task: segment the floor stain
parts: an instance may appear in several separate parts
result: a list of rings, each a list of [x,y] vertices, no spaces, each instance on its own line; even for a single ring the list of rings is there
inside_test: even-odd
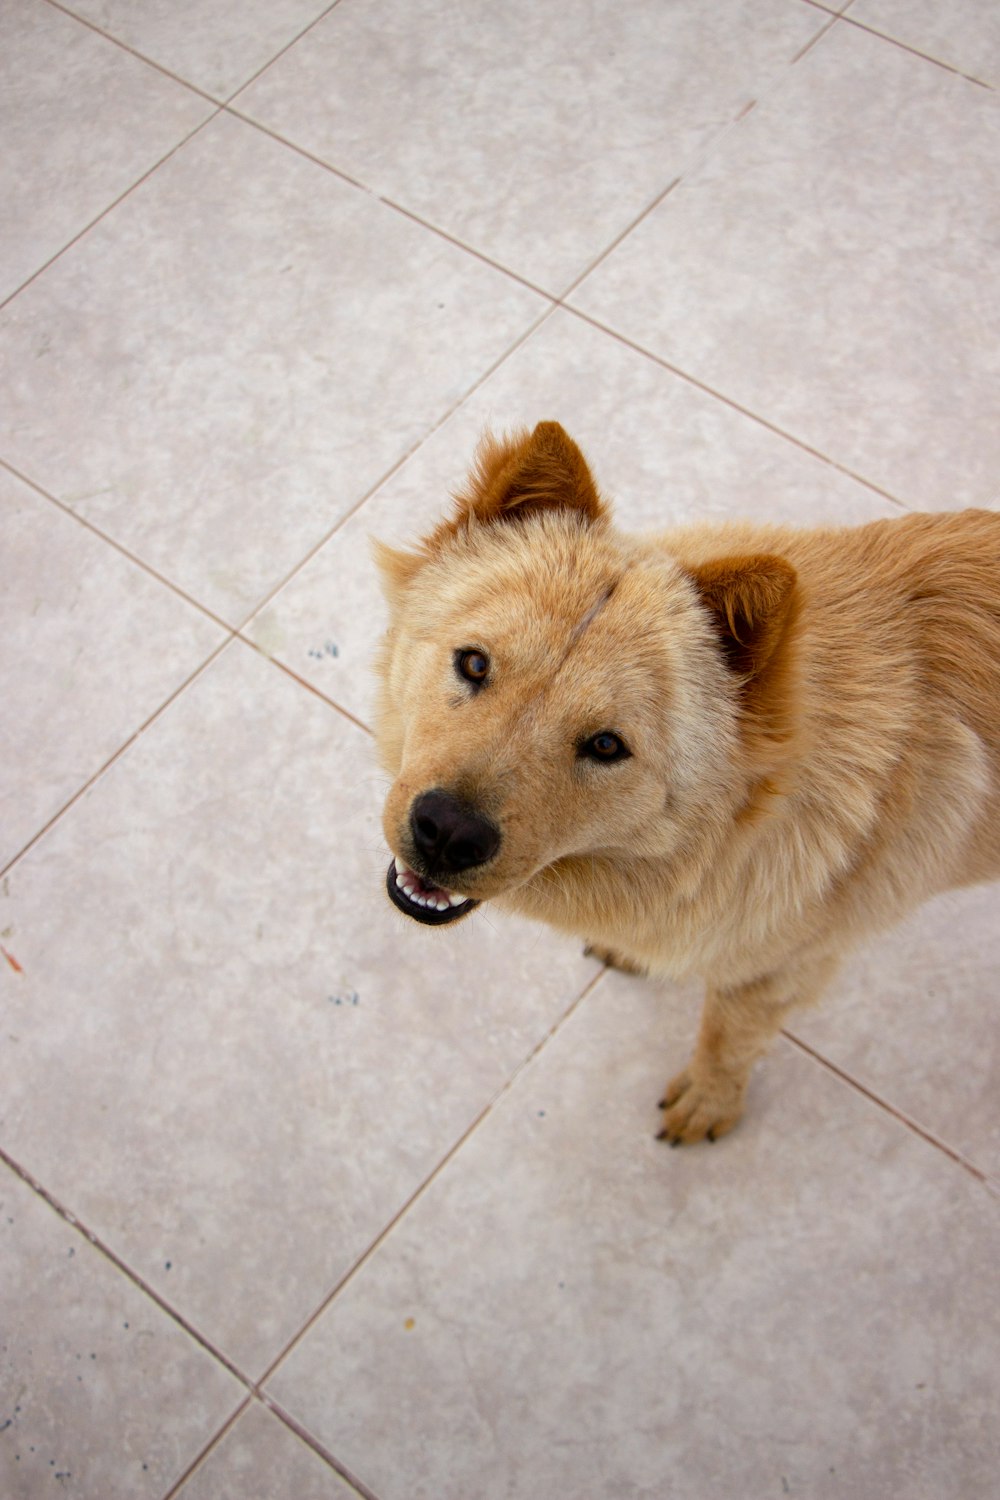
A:
[[[14,956],[0,943],[0,952],[7,961],[9,965],[16,973],[21,974],[24,972],[22,966]]]

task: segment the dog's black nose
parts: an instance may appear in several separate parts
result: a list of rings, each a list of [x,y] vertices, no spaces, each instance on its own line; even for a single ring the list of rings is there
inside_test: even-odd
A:
[[[501,836],[495,825],[445,792],[431,791],[420,795],[411,807],[410,820],[412,836],[417,850],[426,862],[429,873],[455,873],[483,863],[494,855],[499,847]]]

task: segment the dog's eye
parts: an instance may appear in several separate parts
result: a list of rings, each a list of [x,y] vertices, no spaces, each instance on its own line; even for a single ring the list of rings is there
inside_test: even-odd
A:
[[[482,686],[487,678],[490,664],[487,655],[473,648],[466,648],[455,652],[455,668],[460,676],[475,686]]]
[[[620,760],[629,757],[631,753],[620,737],[609,731],[602,731],[582,743],[577,751],[580,756],[604,763]]]

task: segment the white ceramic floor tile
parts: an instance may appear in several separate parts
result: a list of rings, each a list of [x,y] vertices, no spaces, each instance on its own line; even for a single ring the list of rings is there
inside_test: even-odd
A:
[[[357,1500],[357,1491],[343,1483],[334,1471],[282,1423],[255,1402],[242,1416],[178,1493],[179,1500]]]
[[[21,0],[0,7],[0,198],[0,301],[7,297],[212,112],[209,104],[42,0]]]
[[[0,1164],[0,1281],[3,1311],[0,1338],[0,1492],[6,1500],[39,1500],[50,1495],[78,1500],[160,1500],[239,1403],[243,1388],[171,1319],[8,1169]]]
[[[3,684],[3,710],[0,719],[0,868],[7,864],[224,639],[223,631],[167,588],[8,473],[0,469],[0,678]]]
[[[574,943],[487,911],[448,935],[409,923],[387,901],[380,817],[384,787],[369,738],[241,642],[220,657],[0,883],[0,927],[23,972],[0,965],[6,1030],[19,1040],[0,1054],[1,1143],[251,1376],[264,1368],[561,1015],[596,970]]]
[[[973,77],[995,86],[1000,82],[1000,12],[994,0],[964,0],[951,4],[942,4],[935,0],[854,0],[850,13],[850,18]]]
[[[655,352],[917,508],[999,504],[1000,298],[996,273],[1000,251],[1000,97],[856,27],[838,23],[718,148],[581,286],[572,301]]]
[[[514,0],[500,7],[485,0],[341,0],[341,4],[238,99],[238,107],[367,185],[556,293],[580,273],[821,30],[827,18],[812,7],[783,0],[675,0],[668,6],[623,0],[611,7],[582,0]]]
[[[810,1045],[1000,1181],[1000,1031],[997,1026],[996,997],[1000,991],[1000,885],[945,895],[919,909],[907,922],[857,954],[837,978],[824,1005],[791,1021],[790,1030]]]
[[[169,5],[151,4],[146,0],[70,0],[69,8],[119,40],[189,82],[222,100],[229,96],[329,7],[330,0],[172,0]]]
[[[582,445],[623,527],[656,529],[694,520],[746,517],[804,524],[860,523],[900,511],[877,495],[580,319],[561,312],[549,319],[346,525],[253,621],[249,632],[260,647],[366,722],[371,722],[374,701],[373,644],[383,613],[368,539],[374,535],[390,541],[411,540],[430,529],[450,504],[448,495],[463,479],[484,426],[502,429],[556,417]]]
[[[571,1495],[629,1500],[682,1492],[707,1500],[904,1495],[910,1500],[957,1500],[990,1490],[1000,1458],[1000,1315],[994,1289],[1000,1203],[956,1164],[783,1042],[753,1090],[749,1120],[722,1143],[670,1152],[653,1139],[654,1103],[682,1029],[654,987],[617,976],[596,989],[270,1381],[273,1394],[384,1500],[458,1500]]]
[[[412,445],[531,322],[544,305],[535,295],[240,121],[222,117],[210,125],[0,314],[0,455],[217,612],[237,622]]]

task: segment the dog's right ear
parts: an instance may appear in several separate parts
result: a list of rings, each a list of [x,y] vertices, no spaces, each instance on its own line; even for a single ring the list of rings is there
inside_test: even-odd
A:
[[[379,573],[384,595],[390,604],[395,604],[407,586],[426,560],[420,553],[404,551],[390,546],[374,536],[370,541],[371,551]]]
[[[475,524],[486,525],[517,519],[544,511],[565,511],[574,513],[587,524],[606,519],[607,513],[581,450],[557,421],[539,422],[533,431],[522,430],[499,438],[487,432],[481,440],[466,487],[455,494],[457,512],[439,527],[431,542],[441,541],[465,531]]]

